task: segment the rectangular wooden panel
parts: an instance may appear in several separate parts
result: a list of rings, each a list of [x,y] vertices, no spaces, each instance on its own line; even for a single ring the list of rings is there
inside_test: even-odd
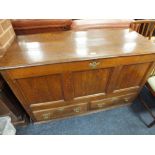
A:
[[[62,81],[64,98],[65,101],[72,101],[74,98],[74,92],[72,78],[72,73],[70,72],[66,72],[62,74]]]
[[[143,79],[149,68],[151,64],[152,63],[144,63],[140,64],[136,64],[123,66],[117,79],[117,84],[116,82],[115,90],[118,90],[128,88],[140,86]]]
[[[137,94],[130,94],[126,95],[120,96],[104,99],[100,100],[92,101],[90,105],[90,108],[93,110],[101,109],[113,106],[121,104],[126,104],[133,101],[133,100],[136,95]]]
[[[37,120],[38,121],[44,121],[56,118],[59,118],[68,116],[80,114],[86,112],[87,112],[87,103],[82,103],[80,104],[67,106],[63,106],[58,108],[49,109],[38,111],[34,111],[33,113]]]
[[[76,71],[87,70],[91,69],[89,65],[90,63],[94,61],[95,60],[88,60],[86,61],[81,61],[62,63],[46,65],[35,66],[33,67],[29,66],[29,67],[13,69],[9,70],[10,75],[11,73],[11,78],[14,79],[31,77],[47,75],[49,75],[49,73],[54,74],[59,74],[63,72],[69,72]],[[123,57],[119,57],[102,59],[98,59],[95,61],[100,62],[100,65],[98,65],[98,68],[106,68],[119,66],[133,64],[143,63],[150,62],[155,60],[155,56],[154,54],[150,55],[142,55]]]
[[[94,70],[90,70],[78,72],[74,72],[73,74],[73,78],[74,92],[75,97],[85,96],[88,95],[101,93],[105,93],[106,88],[107,84],[107,83],[109,76],[110,69],[96,69]]]
[[[61,75],[47,75],[49,76],[37,77],[21,79],[18,79],[17,82],[21,90],[24,95],[28,100],[28,103],[31,104],[40,103],[44,102],[53,101],[62,100],[63,98],[61,79]]]
[[[33,74],[33,77],[29,77],[14,79],[12,84],[17,86],[16,87],[22,94],[24,99],[26,100],[23,105],[27,108],[24,108],[29,112],[34,121],[40,121],[47,120],[69,116],[79,114],[73,112],[73,108],[70,108],[71,107],[81,103],[90,103],[90,109],[82,111],[82,113],[94,110],[106,109],[117,106],[125,104],[125,98],[119,97],[121,94],[125,96],[133,92],[137,94],[141,87],[145,77],[150,69],[152,62],[146,63],[142,63],[123,65],[118,64],[115,66],[104,68],[99,65],[94,69],[90,67],[86,60],[82,62],[88,64],[88,69],[79,66],[79,70],[74,70],[55,74],[50,70],[47,75],[38,76],[37,74]],[[67,107],[69,106],[69,110],[68,108],[62,112],[58,111],[63,107]],[[131,96],[131,99],[129,96],[129,101],[135,97]],[[43,66],[42,69],[46,69],[47,66]],[[34,67],[30,67],[33,73]],[[57,69],[55,67],[55,72]],[[24,72],[24,68],[22,72],[20,73]],[[104,60],[101,61],[104,62]],[[35,68],[41,68],[40,67]]]

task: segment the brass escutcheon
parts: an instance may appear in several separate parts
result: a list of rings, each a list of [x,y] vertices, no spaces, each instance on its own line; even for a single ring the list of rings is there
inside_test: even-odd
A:
[[[73,109],[75,113],[76,111],[77,113],[80,112],[81,108],[79,107],[77,107]]]
[[[124,101],[127,102],[130,100],[127,98],[125,98]]]
[[[100,62],[98,62],[94,61],[94,62],[89,63],[89,66],[93,69],[97,68],[98,65],[100,65]]]
[[[51,115],[51,113],[46,113],[42,115],[43,117],[43,119],[49,119]]]
[[[103,105],[101,103],[98,103],[97,105],[100,109]]]

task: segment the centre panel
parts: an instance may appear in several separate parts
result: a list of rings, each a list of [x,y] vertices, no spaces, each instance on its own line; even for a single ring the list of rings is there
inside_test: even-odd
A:
[[[109,69],[93,69],[95,70],[90,70],[75,72],[73,72],[73,81],[74,93],[74,97],[78,97],[90,95],[102,93],[104,93],[106,92],[106,88],[107,86],[110,73],[111,70]]]

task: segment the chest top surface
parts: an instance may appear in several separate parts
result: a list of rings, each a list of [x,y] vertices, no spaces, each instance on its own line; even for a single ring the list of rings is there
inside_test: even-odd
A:
[[[0,65],[0,69],[5,69],[23,67],[40,65],[57,63],[77,61],[94,59],[101,58],[106,58],[124,56],[128,56],[146,54],[150,54],[155,53],[155,44],[145,38],[137,33],[128,29],[92,29],[94,30],[80,31],[67,31],[46,33],[40,34],[30,35],[26,35],[18,36],[1,60]]]

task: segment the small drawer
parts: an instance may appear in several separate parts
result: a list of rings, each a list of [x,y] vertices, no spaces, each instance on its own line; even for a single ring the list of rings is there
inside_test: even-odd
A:
[[[109,98],[101,100],[91,101],[90,107],[92,110],[106,108],[113,106],[124,104],[126,104],[130,102],[132,102],[135,97],[136,94],[128,94],[130,95],[126,95],[115,97]]]
[[[53,119],[55,118],[59,118],[67,116],[75,115],[87,112],[87,103],[81,103],[81,104],[66,106],[61,107],[57,108],[48,109],[46,110],[34,111],[33,113],[37,121],[43,121]]]

